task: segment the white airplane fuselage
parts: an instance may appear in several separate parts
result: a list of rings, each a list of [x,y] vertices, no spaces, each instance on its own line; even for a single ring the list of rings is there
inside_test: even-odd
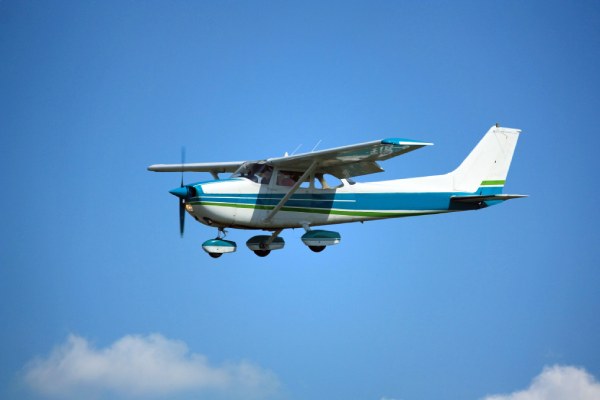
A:
[[[452,196],[470,194],[489,194],[500,193],[503,185],[497,182],[490,184],[485,182],[472,192],[455,191],[452,175],[443,175],[375,182],[350,184],[344,180],[343,186],[329,189],[299,188],[272,219],[266,220],[267,216],[286,194],[290,188],[274,185],[262,185],[245,178],[236,178],[204,182],[193,185],[198,195],[188,200],[186,210],[198,221],[210,226],[273,230],[283,228],[294,228],[306,226],[316,226],[390,218],[432,214],[480,208],[481,207],[456,207],[451,200]]]

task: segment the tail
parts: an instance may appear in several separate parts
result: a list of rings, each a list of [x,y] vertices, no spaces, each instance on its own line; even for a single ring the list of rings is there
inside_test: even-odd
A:
[[[497,125],[490,128],[481,140],[459,167],[449,174],[453,177],[454,190],[459,192],[476,193],[480,195],[494,195],[502,193],[519,135],[521,131],[517,129],[504,128]]]

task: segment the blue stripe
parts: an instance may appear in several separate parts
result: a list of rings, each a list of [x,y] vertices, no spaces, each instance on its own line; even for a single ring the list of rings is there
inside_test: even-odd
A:
[[[334,193],[312,194],[298,193],[293,195],[286,203],[286,207],[297,207],[319,209],[323,210],[332,209],[353,211],[360,210],[386,211],[395,210],[450,210],[450,197],[459,195],[486,195],[502,193],[502,187],[482,187],[476,192],[472,193],[462,192],[422,193]],[[246,205],[271,206],[277,205],[285,194],[205,194],[190,200],[194,202],[200,201],[205,202],[224,203]]]

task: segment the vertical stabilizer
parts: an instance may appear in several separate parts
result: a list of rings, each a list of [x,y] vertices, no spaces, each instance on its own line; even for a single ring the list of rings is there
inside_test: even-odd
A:
[[[505,182],[512,159],[518,138],[521,131],[517,129],[506,128],[493,126],[486,134],[457,169],[452,172],[454,188],[455,191],[470,192],[474,192],[480,188],[496,188],[495,192],[501,193]]]

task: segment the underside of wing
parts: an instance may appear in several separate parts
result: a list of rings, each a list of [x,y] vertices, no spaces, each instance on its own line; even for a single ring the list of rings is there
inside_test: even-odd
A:
[[[316,162],[315,173],[327,173],[343,179],[375,173],[384,171],[377,162],[389,159],[432,144],[418,141],[396,138],[391,138],[308,153],[284,157],[272,158],[266,161],[279,168],[300,171],[304,171]]]
[[[200,163],[172,164],[158,164],[152,165],[147,168],[149,171],[162,172],[204,172],[217,173],[234,172],[245,162],[239,161],[233,162]]]

